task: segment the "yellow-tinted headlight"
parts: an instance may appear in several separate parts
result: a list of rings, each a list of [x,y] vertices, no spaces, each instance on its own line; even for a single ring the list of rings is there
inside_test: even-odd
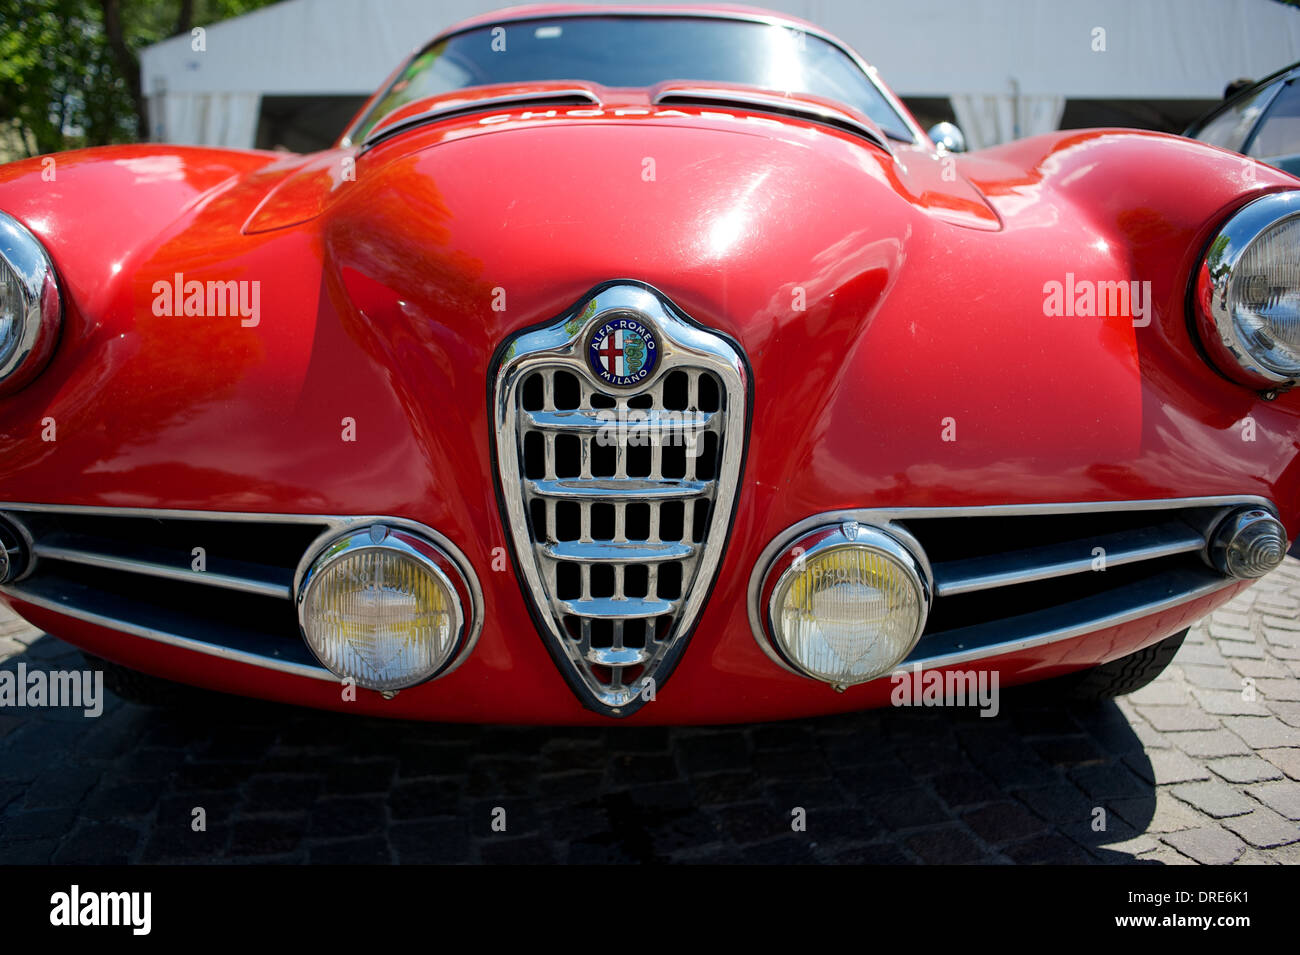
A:
[[[810,676],[832,684],[846,686],[864,682],[888,672],[909,654],[920,635],[928,609],[928,591],[919,562],[896,539],[880,531],[854,526],[851,540],[841,528],[822,529],[798,542],[790,552],[795,554],[772,588],[768,608],[771,634],[777,650],[790,664]]]
[[[354,680],[358,686],[383,691],[412,686],[432,677],[454,657],[459,646],[465,620],[455,586],[441,565],[438,548],[414,535],[377,526],[351,534],[326,548],[311,566],[300,591],[299,614],[305,640],[321,664],[340,677]]]

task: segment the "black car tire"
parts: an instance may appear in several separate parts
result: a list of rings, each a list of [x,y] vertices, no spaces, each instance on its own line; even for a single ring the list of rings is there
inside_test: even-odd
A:
[[[1183,643],[1190,627],[1131,654],[1056,681],[1066,699],[1085,702],[1098,702],[1131,693],[1149,684],[1165,670]]]

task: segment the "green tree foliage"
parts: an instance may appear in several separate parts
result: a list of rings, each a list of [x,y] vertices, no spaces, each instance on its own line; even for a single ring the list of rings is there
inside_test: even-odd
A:
[[[12,149],[21,154],[34,155],[83,146],[146,139],[148,127],[140,80],[139,51],[151,43],[268,5],[271,0],[0,0],[0,124]]]

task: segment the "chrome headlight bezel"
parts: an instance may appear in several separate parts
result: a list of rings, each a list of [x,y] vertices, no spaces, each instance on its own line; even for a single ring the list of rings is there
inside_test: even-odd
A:
[[[1251,201],[1230,216],[1215,234],[1201,260],[1196,276],[1194,291],[1196,320],[1201,341],[1216,368],[1232,380],[1249,387],[1267,389],[1291,386],[1300,380],[1300,360],[1286,366],[1271,352],[1261,352],[1244,339],[1233,314],[1233,302],[1230,298],[1232,279],[1242,258],[1258,240],[1290,220],[1300,217],[1300,191],[1269,193]]]
[[[790,672],[835,686],[838,690],[850,685],[859,685],[885,676],[910,655],[920,640],[933,603],[934,586],[929,566],[917,541],[900,528],[886,528],[850,521],[821,526],[803,533],[782,547],[771,559],[763,575],[759,593],[762,621],[760,645],[769,658]],[[838,551],[856,549],[876,552],[900,566],[917,595],[918,615],[906,646],[890,666],[848,683],[836,683],[806,668],[788,652],[778,626],[779,607],[786,589],[811,559]]]
[[[40,241],[25,227],[12,217],[0,211],[0,267],[10,272],[16,279],[22,299],[22,312],[13,342],[6,348],[0,348],[0,395],[10,394],[22,388],[37,376],[51,357],[60,332],[63,314],[62,297],[53,263]]]
[[[354,527],[318,546],[304,558],[295,593],[295,602],[301,637],[320,665],[342,680],[351,678],[358,687],[388,694],[419,685],[448,674],[462,663],[473,648],[481,623],[478,607],[478,587],[449,553],[426,535],[398,524],[376,523]],[[422,569],[435,577],[451,597],[454,633],[449,651],[439,664],[416,678],[392,685],[376,685],[355,675],[342,673],[318,652],[308,629],[309,597],[325,572],[338,562],[368,551],[391,551],[416,562]]]

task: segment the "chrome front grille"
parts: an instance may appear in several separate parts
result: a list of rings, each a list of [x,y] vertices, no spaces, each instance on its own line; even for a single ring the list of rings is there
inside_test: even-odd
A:
[[[584,704],[611,716],[626,716],[648,701],[662,686],[681,655],[718,566],[730,522],[745,444],[746,377],[740,355],[727,340],[694,325],[650,289],[621,283],[600,290],[552,326],[523,334],[509,346],[496,378],[497,456],[504,508],[526,590],[549,650]],[[600,381],[588,356],[592,331],[623,315],[634,315],[658,334],[660,353],[654,373],[633,387],[621,387]]]

